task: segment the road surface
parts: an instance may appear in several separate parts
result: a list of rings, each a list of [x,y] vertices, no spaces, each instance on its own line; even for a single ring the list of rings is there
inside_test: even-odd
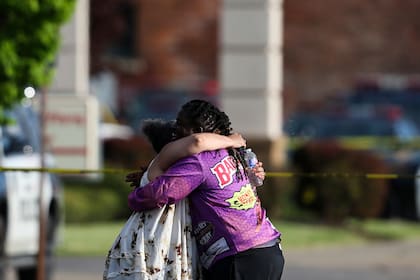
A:
[[[326,248],[297,249],[285,251],[286,263],[284,273],[283,280],[361,280],[420,280],[420,240],[415,240],[400,242],[390,242],[372,243],[367,245],[345,246]],[[102,274],[104,258],[92,257],[57,258],[57,265],[55,269],[53,280],[87,280],[102,279]],[[9,271],[6,280],[15,280],[13,273]]]

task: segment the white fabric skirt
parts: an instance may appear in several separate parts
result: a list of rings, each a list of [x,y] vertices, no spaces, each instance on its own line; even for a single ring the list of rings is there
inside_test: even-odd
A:
[[[202,279],[199,267],[195,244],[191,232],[191,218],[189,214],[188,201],[185,199],[174,205],[167,205],[162,208],[141,212],[134,212],[130,217],[117,237],[108,253],[105,264],[105,269],[103,277],[104,280],[146,280],[174,279],[178,280],[189,279]]]

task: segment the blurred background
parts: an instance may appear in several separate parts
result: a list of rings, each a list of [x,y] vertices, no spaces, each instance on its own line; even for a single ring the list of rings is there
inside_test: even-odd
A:
[[[140,131],[142,120],[149,118],[174,119],[182,104],[191,99],[206,99],[217,105],[231,117],[234,128],[243,135],[262,161],[268,174],[263,188],[258,189],[261,199],[271,218],[283,233],[284,247],[291,250],[291,267],[287,279],[303,279],[307,270],[295,264],[304,259],[299,250],[321,246],[416,241],[408,247],[417,248],[420,229],[420,183],[416,177],[420,164],[419,142],[420,130],[420,52],[420,22],[417,17],[420,1],[377,0],[373,1],[235,0],[213,1],[161,0],[101,0],[29,1],[20,4],[7,1],[0,5],[0,30],[5,31],[0,38],[0,88],[9,98],[0,99],[5,112],[14,106],[32,107],[42,120],[36,133],[41,139],[38,151],[55,159],[48,166],[60,168],[51,174],[55,191],[48,199],[47,217],[56,221],[48,230],[59,232],[55,252],[60,256],[104,256],[129,213],[126,200],[131,188],[123,181],[127,172],[146,166],[154,155],[151,147]],[[7,176],[4,184],[3,219],[0,229],[6,232],[13,220],[9,209],[13,176]],[[408,275],[399,275],[382,270],[369,275],[373,279],[412,279],[414,269],[410,258],[403,266]],[[328,277],[322,273],[319,279],[337,279],[345,269],[338,269]],[[35,272],[21,269],[17,277],[28,279]],[[17,154],[29,145],[18,142]],[[36,93],[20,101],[32,87]],[[331,267],[319,265],[320,271],[331,272]],[[371,265],[389,267],[388,260]],[[15,68],[18,60],[31,62]],[[3,254],[20,254],[0,248]],[[3,160],[2,166],[17,167]],[[98,170],[86,175],[80,170]],[[401,249],[390,247],[390,255]],[[363,269],[357,263],[351,270]],[[335,259],[333,252],[325,258]],[[362,248],[354,254],[364,254]],[[40,168],[47,164],[41,160]]]
[[[267,135],[252,135],[250,142],[262,155],[269,171],[290,170],[304,172],[328,172],[356,174],[379,173],[411,175],[400,180],[379,179],[366,181],[358,177],[338,179],[342,193],[324,195],[322,189],[336,179],[300,178],[293,184],[294,199],[303,208],[309,208],[321,215],[330,215],[323,200],[332,200],[338,207],[349,206],[341,215],[349,215],[356,211],[363,217],[398,217],[416,220],[414,176],[420,159],[417,148],[420,120],[417,108],[420,101],[420,92],[416,49],[420,32],[414,11],[420,5],[419,1],[378,1],[367,3],[355,1],[323,1],[317,4],[306,1],[284,1],[279,8],[283,16],[280,29],[282,41],[279,47],[283,60],[281,72],[282,84],[278,102],[282,107],[275,125],[279,126],[286,143],[276,152],[286,154],[285,161],[271,169],[270,160],[254,138],[263,138]],[[90,85],[103,106],[107,106],[116,122],[130,127],[137,137],[141,120],[150,117],[173,119],[181,104],[192,98],[207,99],[222,106],[230,91],[223,92],[222,77],[221,52],[227,50],[223,42],[221,15],[223,10],[235,5],[235,1],[224,6],[222,1],[188,3],[184,1],[99,1],[90,1]],[[117,139],[105,142],[104,158],[110,162],[123,161],[125,166],[137,166],[127,161],[132,157],[120,152],[122,148],[140,151],[138,145],[119,145]],[[256,98],[265,99],[264,92],[255,91]],[[269,109],[263,106],[248,109],[264,111]],[[349,209],[356,204],[370,209]],[[240,132],[247,136],[251,126]],[[141,161],[141,155],[134,155],[134,161]],[[259,35],[247,33],[250,38]],[[126,151],[133,156],[135,151]],[[242,98],[248,98],[245,91]],[[235,116],[234,111],[226,112]]]

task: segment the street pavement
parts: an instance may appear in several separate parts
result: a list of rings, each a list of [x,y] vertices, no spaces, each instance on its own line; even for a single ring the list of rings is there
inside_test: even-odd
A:
[[[381,242],[348,246],[302,249],[284,250],[286,262],[284,273],[283,280],[374,280],[420,280],[420,239],[408,241],[398,242]],[[102,279],[102,274],[104,262],[104,258],[92,257],[68,257],[64,258],[58,258],[54,274],[53,280],[85,280]],[[13,273],[9,270],[6,280],[15,280]]]
[[[319,248],[295,250],[286,253],[286,263],[283,280],[301,280],[305,279],[320,280],[420,280],[420,240],[411,240],[413,241],[395,242],[388,242],[372,243],[363,245],[326,248]]]

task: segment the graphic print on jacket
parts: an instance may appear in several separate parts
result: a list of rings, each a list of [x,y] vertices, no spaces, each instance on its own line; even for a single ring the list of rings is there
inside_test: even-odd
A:
[[[221,161],[217,163],[212,167],[211,166],[211,171],[216,177],[219,183],[220,188],[224,189],[223,188],[229,185],[233,182],[234,176],[236,172],[236,166],[231,156],[226,156],[226,157],[221,160]]]
[[[273,226],[266,216],[266,212],[261,206],[257,196],[246,178],[240,179],[236,177],[236,164],[226,149],[199,153],[182,159],[177,162],[162,175],[142,188],[134,190],[129,197],[129,206],[136,211],[140,211],[173,203],[188,196],[193,230],[202,266],[208,268],[218,260],[261,245],[279,238],[280,234]]]
[[[236,166],[234,161],[231,156],[227,156],[217,163],[211,168],[211,172],[215,175],[219,183],[219,187],[222,189],[231,184],[235,178],[236,171]],[[247,210],[255,207],[257,200],[253,187],[249,183],[242,186],[240,190],[235,192],[232,197],[226,200],[229,204],[231,208],[239,210]],[[247,181],[242,181],[245,183]]]

